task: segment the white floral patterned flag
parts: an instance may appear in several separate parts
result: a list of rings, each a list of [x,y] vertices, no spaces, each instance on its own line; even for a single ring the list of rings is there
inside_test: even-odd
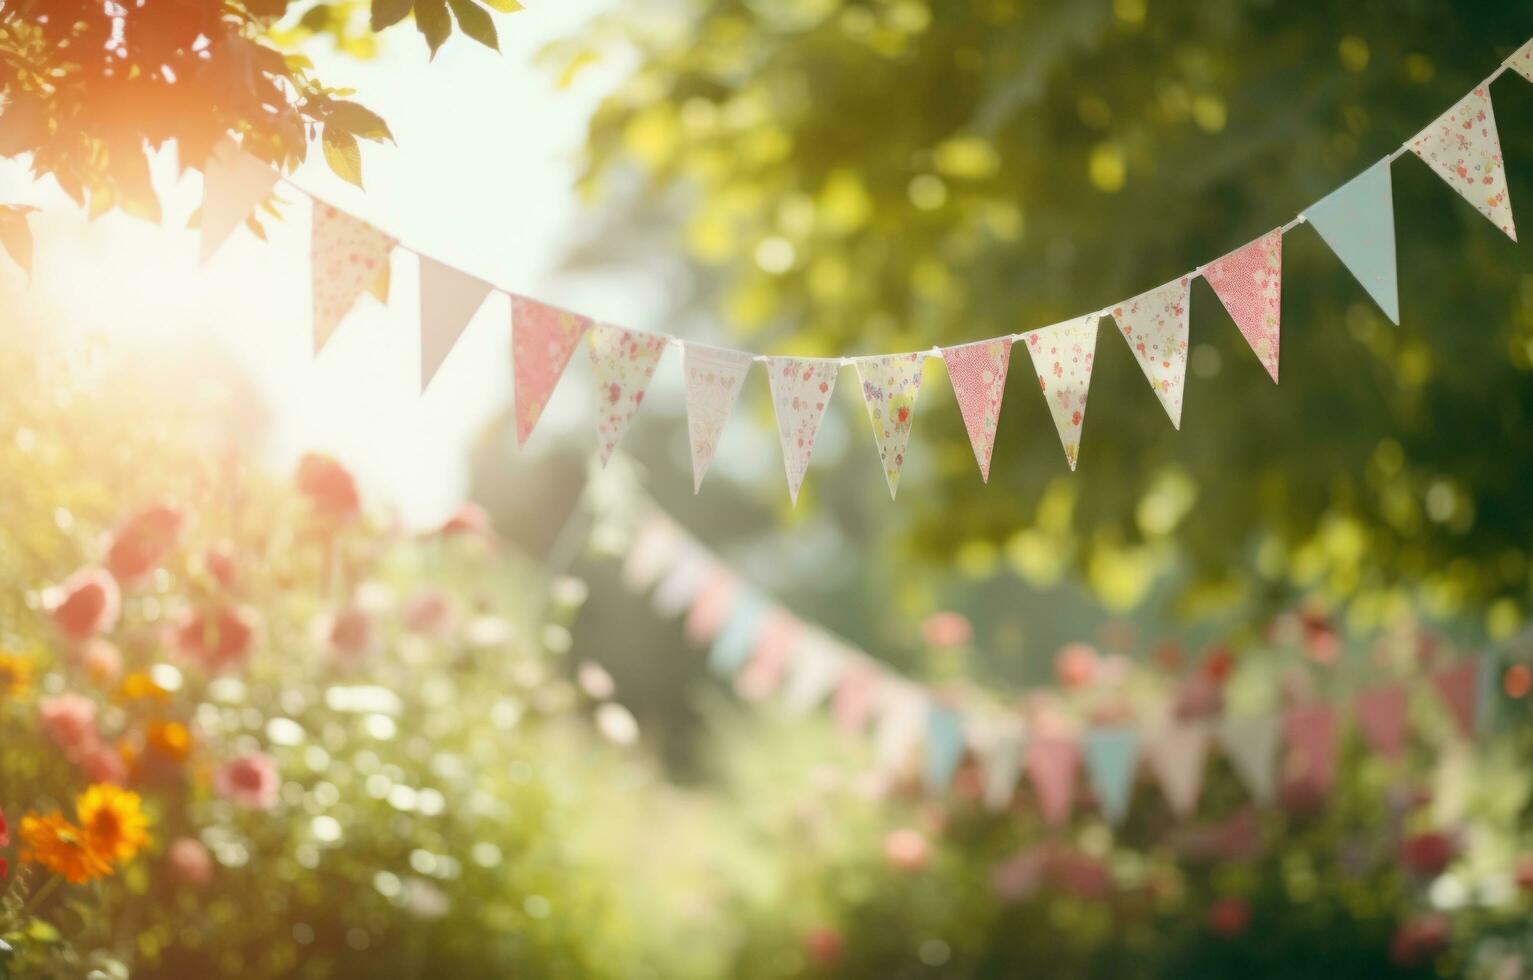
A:
[[[811,457],[816,439],[833,391],[840,365],[836,359],[772,357],[767,360],[769,380],[778,426],[791,500],[795,503]]]
[[[1175,723],[1150,739],[1145,746],[1145,758],[1174,814],[1183,818],[1190,816],[1196,809],[1202,786],[1210,738],[1209,728],[1203,723]]]
[[[1204,277],[1221,301],[1274,383],[1278,383],[1282,279],[1282,229],[1274,230],[1206,266],[1202,271]]]
[[[1176,429],[1180,426],[1188,351],[1189,321],[1189,278],[1185,276],[1126,301],[1112,309],[1114,319]]]
[[[1008,369],[1012,343],[1011,338],[1000,338],[942,349],[942,354],[983,480],[987,483]]]
[[[605,466],[642,403],[648,386],[667,345],[665,337],[604,324],[595,324],[588,333],[587,340],[597,395],[596,414],[599,458]]]
[[[215,145],[204,165],[204,181],[200,223],[201,239],[201,260],[206,263],[232,232],[267,198],[280,176],[277,170],[244,152],[233,139],[225,138]]]
[[[694,493],[698,492],[716,449],[724,427],[731,414],[754,359],[749,353],[686,343],[683,353],[683,370],[685,385],[687,418],[694,479]]]
[[[925,354],[899,354],[895,355],[858,358],[855,362],[891,497],[895,496],[912,426],[915,405],[921,386]]]
[[[1505,64],[1529,81],[1533,83],[1533,40],[1529,40],[1504,62]]]
[[[1277,753],[1280,747],[1280,730],[1278,718],[1269,716],[1257,715],[1253,716],[1226,716],[1221,720],[1219,736],[1224,753],[1238,777],[1256,802],[1265,803],[1273,798],[1276,784]]]
[[[1069,467],[1073,471],[1077,464],[1082,427],[1093,366],[1099,318],[1093,314],[1026,334],[1021,339],[1031,355],[1039,383],[1058,431]]]
[[[394,239],[365,222],[316,199],[313,208],[313,222],[311,243],[314,349],[318,354],[363,293],[375,289],[378,282],[388,275],[390,255],[396,243]]]
[[[1409,142],[1410,149],[1515,242],[1516,237],[1499,139],[1492,104],[1486,86],[1476,88]]]

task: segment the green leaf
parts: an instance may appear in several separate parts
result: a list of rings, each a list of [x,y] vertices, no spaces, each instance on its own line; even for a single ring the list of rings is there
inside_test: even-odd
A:
[[[329,103],[327,115],[329,122],[337,124],[349,131],[358,138],[379,141],[387,140],[393,143],[394,139],[386,122],[374,112],[355,102],[337,100]]]
[[[373,0],[371,8],[371,29],[376,32],[384,29],[397,23],[410,13],[412,5],[412,0]]]
[[[445,0],[416,0],[415,13],[417,28],[425,38],[433,57],[441,45],[451,35],[452,21],[447,9]]]
[[[32,266],[33,248],[33,241],[27,217],[30,208],[11,206],[0,206],[0,243],[16,264],[30,275]]]
[[[485,46],[498,51],[498,38],[495,26],[490,15],[471,0],[448,0],[456,17],[460,29],[467,35]]]
[[[518,0],[483,0],[484,4],[499,12],[506,13],[513,13],[521,11],[525,8]]]
[[[362,187],[362,174],[361,153],[355,137],[344,129],[327,125],[324,130],[322,145],[326,162],[337,175],[359,187]]]

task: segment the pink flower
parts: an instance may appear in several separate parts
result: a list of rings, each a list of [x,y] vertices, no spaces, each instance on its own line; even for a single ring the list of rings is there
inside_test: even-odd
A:
[[[45,603],[56,625],[70,639],[80,641],[98,633],[110,631],[116,624],[120,611],[120,593],[116,580],[102,568],[85,568],[77,571],[45,594]]]
[[[300,460],[296,478],[298,490],[307,497],[315,510],[323,516],[338,520],[347,520],[360,514],[360,498],[353,475],[334,458],[321,453],[307,453]]]
[[[202,565],[221,587],[225,589],[232,588],[237,578],[236,552],[234,546],[228,542],[221,542],[207,548],[202,555]]]
[[[1525,894],[1533,893],[1533,854],[1526,854],[1518,859],[1514,874],[1514,879],[1519,889]],[[3,829],[3,815],[0,815],[0,829]]]
[[[1437,913],[1431,913],[1414,919],[1402,925],[1391,940],[1390,949],[1390,958],[1395,965],[1408,969],[1426,964],[1447,946],[1449,923],[1446,917]]]
[[[276,804],[279,785],[279,780],[274,761],[270,756],[262,753],[253,753],[233,759],[225,764],[215,774],[215,791],[221,796],[239,805],[254,809],[269,810]]]
[[[73,759],[80,758],[100,741],[96,726],[96,704],[90,699],[76,693],[65,693],[43,698],[39,703],[40,726],[47,737],[67,755]]]
[[[93,682],[102,685],[114,683],[120,676],[122,671],[122,655],[117,646],[106,640],[99,638],[93,638],[84,645],[79,655],[80,664]]]
[[[335,614],[328,633],[328,640],[334,651],[349,659],[362,655],[370,648],[372,641],[372,618],[358,606],[350,605],[341,609]]]
[[[1233,897],[1226,897],[1218,900],[1210,908],[1207,915],[1207,926],[1212,933],[1223,938],[1232,938],[1243,934],[1250,925],[1251,911],[1248,903],[1244,899]]]
[[[250,609],[234,606],[226,606],[210,610],[199,610],[188,617],[176,631],[176,640],[180,653],[210,673],[219,673],[242,666],[248,658],[253,644],[257,626],[256,616]]]
[[[1061,684],[1069,688],[1082,688],[1089,684],[1096,673],[1098,658],[1097,652],[1091,646],[1081,643],[1072,643],[1061,649],[1055,659],[1055,673]]]
[[[1099,900],[1107,898],[1113,890],[1112,876],[1104,863],[1083,853],[1069,850],[1055,854],[1050,860],[1048,869],[1050,878],[1058,888],[1073,897],[1086,900]]]
[[[919,832],[913,829],[903,828],[889,832],[884,841],[884,856],[889,865],[896,870],[905,873],[915,873],[925,868],[929,860],[929,848],[926,838]]]
[[[1437,832],[1427,832],[1409,836],[1402,840],[1400,847],[1400,860],[1414,873],[1425,878],[1434,878],[1443,872],[1454,857],[1455,849],[1453,842],[1447,835]]]
[[[211,856],[205,846],[195,838],[181,837],[172,842],[168,849],[168,859],[177,877],[185,883],[197,888],[203,887],[211,882],[214,870]]]
[[[432,588],[423,588],[415,593],[406,601],[402,613],[402,618],[405,626],[412,631],[422,633],[434,634],[443,632],[450,622],[452,609],[449,597],[443,590]]]
[[[80,770],[94,783],[108,783],[121,786],[126,784],[128,775],[127,767],[120,753],[110,744],[97,738],[85,751],[79,760]]]
[[[940,648],[949,648],[961,646],[970,642],[973,634],[969,620],[960,613],[952,612],[939,612],[927,617],[921,625],[922,636],[927,645]]]
[[[440,533],[445,536],[461,534],[489,535],[492,531],[492,526],[487,512],[475,502],[467,501],[459,506],[440,528]]]
[[[844,951],[844,942],[838,931],[826,926],[817,926],[812,928],[805,934],[803,942],[805,954],[812,965],[822,969],[834,967],[840,962]]]
[[[1005,902],[1017,902],[1025,900],[1035,894],[1040,886],[1047,867],[1047,852],[1041,848],[1035,847],[1024,850],[993,867],[990,878],[991,888],[997,898]]]
[[[129,517],[111,533],[104,563],[106,568],[120,583],[129,584],[159,567],[176,542],[184,523],[184,513],[178,508],[163,503],[150,506]]]

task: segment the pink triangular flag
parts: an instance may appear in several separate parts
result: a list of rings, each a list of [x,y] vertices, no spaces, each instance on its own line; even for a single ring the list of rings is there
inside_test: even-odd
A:
[[[513,349],[516,421],[518,445],[523,446],[536,425],[576,346],[592,324],[591,319],[518,295],[512,295]]]
[[[783,699],[789,713],[798,716],[804,715],[818,705],[835,689],[845,667],[846,656],[831,638],[817,631],[808,630],[795,648],[785,687]]]
[[[1400,684],[1387,684],[1361,692],[1356,698],[1354,704],[1357,723],[1368,743],[1378,752],[1391,759],[1399,759],[1403,753],[1406,741],[1408,716],[1407,710],[1408,700],[1406,689]]]
[[[1203,267],[1202,273],[1275,383],[1279,376],[1283,233],[1280,227]]]
[[[1410,149],[1515,242],[1516,236],[1501,149],[1492,104],[1486,86],[1476,88],[1409,142]]]
[[[685,385],[687,418],[694,480],[694,493],[698,491],[717,447],[721,434],[742,389],[744,379],[755,359],[748,353],[687,343],[683,351],[683,370]]]
[[[1180,427],[1188,352],[1189,322],[1189,278],[1185,276],[1126,301],[1113,308],[1112,315],[1156,395],[1176,428]]]
[[[1200,797],[1211,734],[1206,724],[1198,723],[1173,724],[1148,741],[1145,747],[1145,757],[1170,808],[1177,817],[1186,818],[1195,811]]]
[[[489,283],[429,257],[421,256],[419,260],[421,388],[425,390],[492,289]]]
[[[688,641],[697,646],[707,646],[715,640],[732,614],[741,591],[738,580],[730,573],[722,572],[705,581],[694,598],[684,622],[683,632]]]
[[[1010,338],[998,338],[942,349],[942,353],[983,481],[988,482],[996,431],[1004,393],[1012,342]]]
[[[836,727],[844,733],[855,734],[865,727],[873,706],[873,697],[876,679],[871,668],[864,663],[859,663],[844,670],[841,674],[833,696],[832,711]]]
[[[1508,66],[1529,81],[1533,83],[1533,40],[1529,40],[1504,62]]]
[[[313,294],[313,336],[315,354],[320,351],[358,300],[387,269],[396,240],[363,221],[316,199],[314,203],[311,242]]]
[[[206,263],[227,238],[270,194],[280,176],[277,170],[243,151],[233,139],[225,138],[214,146],[204,165],[204,180],[200,222],[201,240],[201,261]]]
[[[921,387],[925,354],[900,354],[857,358],[855,363],[892,500],[895,495],[912,427],[915,404]]]
[[[786,611],[776,610],[768,614],[754,645],[751,658],[735,681],[736,691],[747,700],[760,701],[777,691],[785,680],[792,663],[795,648],[803,631],[803,623]]]
[[[836,359],[772,357],[767,361],[770,388],[774,404],[791,500],[794,504],[808,467],[816,439],[833,391],[840,365]]]
[[[597,395],[596,415],[598,435],[598,455],[603,466],[607,463],[640,406],[659,362],[667,347],[665,337],[598,323],[589,332],[587,339]]]
[[[1076,777],[1080,759],[1079,748],[1073,740],[1061,737],[1043,737],[1030,741],[1026,747],[1025,768],[1037,794],[1041,813],[1045,822],[1052,826],[1058,826],[1068,820],[1073,804]]]
[[[1022,339],[1032,358],[1040,387],[1047,402],[1071,470],[1076,469],[1082,427],[1093,366],[1099,316],[1094,314],[1025,334]]]
[[[1439,696],[1449,710],[1460,733],[1467,739],[1474,736],[1480,688],[1480,658],[1471,657],[1433,674],[1431,680]]]
[[[1318,704],[1293,709],[1284,717],[1284,732],[1291,751],[1290,762],[1296,775],[1303,777],[1319,792],[1328,793],[1334,784],[1336,775],[1337,733],[1336,714],[1329,705]]]

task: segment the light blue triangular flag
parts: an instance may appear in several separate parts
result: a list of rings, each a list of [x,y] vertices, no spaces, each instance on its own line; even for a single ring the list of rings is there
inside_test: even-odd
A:
[[[766,612],[766,605],[757,594],[746,592],[736,603],[727,621],[714,641],[709,654],[709,667],[717,674],[731,678],[742,669],[753,654],[760,627]]]
[[[1306,210],[1303,215],[1393,322],[1400,324],[1390,161],[1385,158]]]
[[[1138,753],[1138,733],[1130,727],[1090,729],[1083,739],[1084,761],[1091,786],[1109,823],[1117,826],[1127,814],[1130,800]]]
[[[925,788],[930,794],[944,791],[948,786],[964,751],[964,730],[963,719],[958,712],[933,702],[928,709],[925,760],[923,774]]]

